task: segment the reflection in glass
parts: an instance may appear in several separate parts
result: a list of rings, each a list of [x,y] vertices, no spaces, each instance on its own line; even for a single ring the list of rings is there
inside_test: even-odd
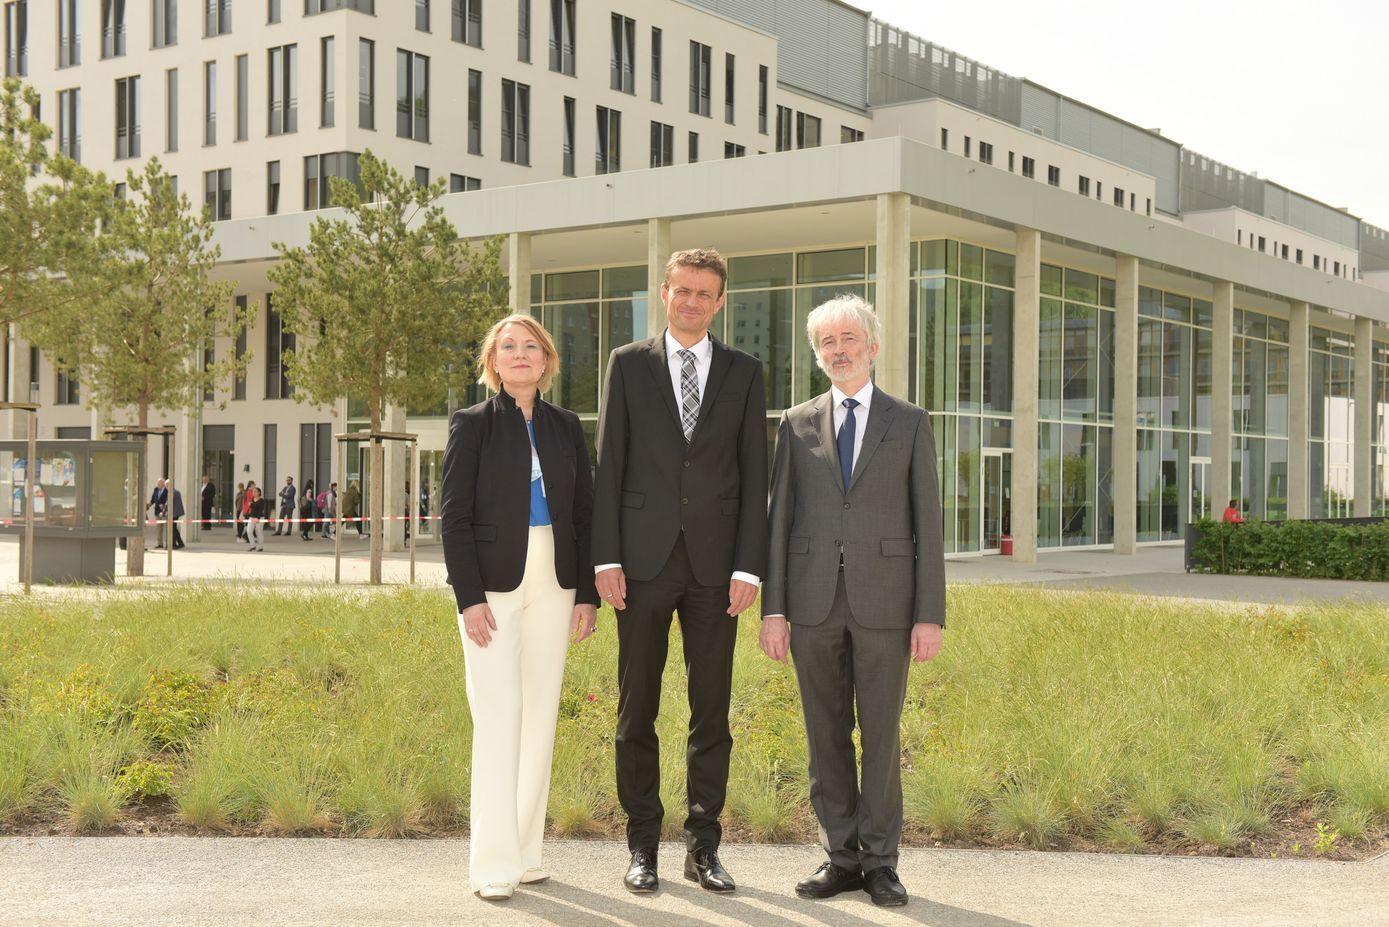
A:
[[[790,290],[755,290],[731,292],[727,305],[729,344],[760,359],[764,364],[767,410],[781,410],[795,404],[792,394],[792,366],[793,344],[796,340]]]
[[[552,386],[552,402],[576,412],[597,412],[599,385],[599,307],[597,303],[578,303],[551,306],[546,309],[544,321],[555,342],[560,362],[560,371]]]

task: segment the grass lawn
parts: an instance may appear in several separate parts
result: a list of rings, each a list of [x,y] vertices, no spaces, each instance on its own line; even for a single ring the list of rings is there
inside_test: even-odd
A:
[[[963,586],[949,590],[950,625],[941,657],[913,669],[903,722],[905,807],[909,843],[1360,858],[1389,846],[1389,617],[1382,608],[1234,609],[1117,595]],[[451,600],[442,592],[321,593],[196,586],[93,600],[7,599],[0,606],[0,833],[173,831],[394,837],[457,833],[467,827],[470,733],[461,648]],[[732,715],[735,739],[726,823],[730,840],[812,842],[815,831],[807,800],[805,737],[793,673],[756,650],[756,618],[744,616],[737,653]],[[598,636],[571,650],[560,714],[550,808],[552,833],[568,836],[621,833],[612,769],[616,650],[612,613],[603,611]],[[674,640],[660,729],[668,831],[677,835],[683,815],[684,680]]]

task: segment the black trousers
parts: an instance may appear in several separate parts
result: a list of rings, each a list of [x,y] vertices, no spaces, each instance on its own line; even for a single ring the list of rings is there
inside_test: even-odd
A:
[[[687,744],[687,817],[684,826],[687,848],[717,847],[721,839],[720,814],[725,803],[732,739],[728,724],[734,651],[738,619],[728,615],[728,585],[702,586],[694,578],[682,534],[661,574],[649,581],[628,581],[627,608],[617,615],[619,699],[615,752],[618,797],[628,818],[629,850],[658,845],[665,811],[660,798],[659,742],[655,727],[659,709],[672,612],[678,612],[691,713]]]

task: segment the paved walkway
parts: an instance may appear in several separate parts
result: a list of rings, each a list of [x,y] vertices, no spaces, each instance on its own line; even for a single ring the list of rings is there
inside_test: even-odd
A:
[[[620,887],[626,850],[616,842],[548,842],[549,883],[522,889],[509,903],[485,903],[467,891],[465,840],[406,841],[132,837],[104,838],[0,838],[0,926],[107,924],[116,927],[271,925],[451,925],[614,925],[797,927],[895,927],[900,924],[939,927],[1131,927],[1327,925],[1366,927],[1389,925],[1389,857],[1363,863],[1123,856],[1005,851],[905,850],[898,871],[914,898],[904,909],[878,909],[860,892],[821,902],[801,901],[790,889],[822,859],[817,847],[727,846],[721,855],[740,885],[733,896],[712,896],[680,878],[681,850],[672,844],[661,848],[662,891],[653,896],[633,897]]]
[[[1041,553],[1034,564],[1023,564],[995,555],[946,560],[948,582],[1022,584],[1058,589],[1104,589],[1149,595],[1271,603],[1325,602],[1349,599],[1389,604],[1389,583],[1356,582],[1189,574],[1184,571],[1181,546],[1146,546],[1132,556],[1092,550],[1061,550]],[[316,538],[306,542],[297,535],[266,538],[266,552],[249,552],[245,545],[232,542],[230,529],[215,529],[173,556],[173,580],[246,583],[266,582],[313,585],[334,581],[333,542]],[[344,537],[342,569],[343,582],[361,587],[369,578],[368,542],[349,531]],[[422,585],[443,586],[445,574],[440,545],[428,538],[417,547],[416,581]],[[166,575],[165,551],[146,551],[146,577],[134,581],[125,577],[124,552],[116,551],[117,585],[161,585],[172,581]],[[17,538],[0,536],[0,594],[19,591]],[[409,582],[408,554],[386,554],[382,574],[387,585]]]

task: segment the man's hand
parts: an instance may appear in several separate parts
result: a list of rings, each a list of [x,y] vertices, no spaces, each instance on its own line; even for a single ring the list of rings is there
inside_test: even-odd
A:
[[[491,631],[497,630],[497,624],[486,601],[466,608],[461,614],[463,624],[466,635],[478,646],[483,648],[487,647],[491,639]]]
[[[789,626],[787,620],[781,616],[763,617],[759,639],[759,645],[764,653],[770,658],[786,664],[789,648]]]
[[[757,595],[758,586],[739,579],[731,579],[729,589],[729,595],[730,605],[727,611],[728,616],[735,617],[752,605]]]
[[[571,623],[571,633],[574,643],[579,643],[586,639],[594,632],[596,625],[596,606],[589,604],[577,604],[574,608]]]
[[[617,610],[624,610],[627,587],[624,570],[620,567],[614,567],[598,572],[595,576],[595,584],[598,592],[603,602],[607,603]]]
[[[943,630],[940,625],[922,622],[914,624],[911,635],[911,651],[913,662],[919,662],[928,661],[934,658],[940,651],[943,641]]]

